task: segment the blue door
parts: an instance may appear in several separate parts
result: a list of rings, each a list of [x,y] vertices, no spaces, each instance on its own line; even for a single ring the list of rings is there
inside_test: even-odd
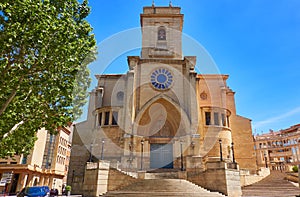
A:
[[[150,147],[150,167],[151,169],[164,168],[173,168],[173,144],[151,144]]]

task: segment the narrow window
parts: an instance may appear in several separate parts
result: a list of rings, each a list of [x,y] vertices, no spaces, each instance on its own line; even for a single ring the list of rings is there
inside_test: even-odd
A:
[[[205,112],[205,115],[206,125],[211,125],[211,113],[209,112]]]
[[[230,127],[229,120],[229,116],[227,116],[227,127]]]
[[[158,31],[158,40],[166,40],[166,30],[163,28],[159,28]]]
[[[109,112],[105,112],[105,118],[104,125],[109,125],[109,118],[110,112],[108,111]]]
[[[216,112],[214,112],[214,124],[216,125],[220,125],[219,120],[219,114]]]
[[[226,118],[225,114],[221,114],[222,126],[226,126]]]
[[[113,110],[112,117],[112,125],[118,125],[117,120],[118,122],[118,112],[114,111]]]
[[[102,124],[102,113],[99,113],[98,116],[98,120],[100,127]]]

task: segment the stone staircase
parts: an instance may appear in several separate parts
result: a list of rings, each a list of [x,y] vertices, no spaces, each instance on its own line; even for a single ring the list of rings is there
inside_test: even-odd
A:
[[[175,196],[194,197],[212,197],[225,196],[217,192],[211,192],[192,183],[188,181],[181,179],[145,179],[116,191],[110,191],[102,196],[111,197],[120,196],[129,197],[133,197],[166,196],[172,196],[177,197]]]
[[[270,175],[264,179],[256,183],[246,187],[242,188],[243,195],[241,195],[246,197],[246,196],[250,197],[255,196],[266,197],[270,196],[271,197],[295,197],[295,196],[300,194],[300,189],[296,187],[291,183],[289,181],[285,180],[285,174],[277,171],[271,171]]]

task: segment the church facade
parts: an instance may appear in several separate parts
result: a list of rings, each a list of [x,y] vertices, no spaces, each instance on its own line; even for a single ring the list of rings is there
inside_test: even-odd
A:
[[[87,162],[109,161],[125,172],[132,172],[179,171],[188,173],[199,172],[204,172],[208,169],[207,164],[211,162],[219,162],[233,164],[235,169],[245,169],[254,174],[257,170],[251,124],[251,120],[238,115],[236,111],[234,96],[235,92],[230,89],[226,82],[229,76],[220,74],[198,74],[195,69],[196,64],[201,64],[201,59],[197,61],[197,56],[183,56],[182,47],[183,15],[179,7],[162,7],[150,6],[145,8],[140,16],[142,35],[142,48],[140,56],[127,56],[128,72],[124,74],[112,74],[96,75],[98,82],[97,87],[90,93],[89,110],[87,120],[75,125],[69,171],[68,184],[73,185],[73,191],[80,193],[80,183],[85,181]]]

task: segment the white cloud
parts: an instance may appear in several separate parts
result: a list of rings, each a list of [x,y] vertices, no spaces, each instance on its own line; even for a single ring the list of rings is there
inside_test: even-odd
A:
[[[300,113],[300,107],[296,108],[292,110],[278,116],[272,117],[268,119],[262,121],[254,122],[253,124],[253,128],[257,128],[262,127],[268,125],[270,125],[272,128],[272,124],[279,121],[294,115]]]

